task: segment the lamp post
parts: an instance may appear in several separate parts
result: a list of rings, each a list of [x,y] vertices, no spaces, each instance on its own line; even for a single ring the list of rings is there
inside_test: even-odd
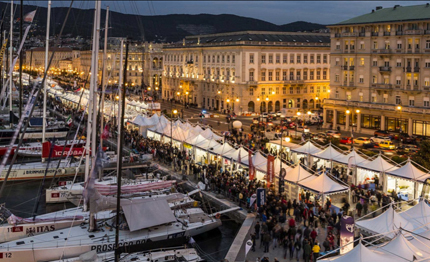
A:
[[[400,114],[399,127],[400,125],[399,129],[399,133],[402,133],[402,123],[401,125],[402,117],[402,106],[400,105],[399,104],[396,108],[396,109]],[[400,139],[398,139],[398,144],[400,148]]]
[[[358,124],[355,122],[354,121],[354,111],[358,117],[359,112],[360,114],[360,109],[352,110],[347,109],[345,112],[348,116],[348,118],[351,113],[351,143],[353,148],[354,142],[354,138],[353,133],[354,125]]]
[[[171,142],[170,140],[171,150],[173,147],[173,143],[172,139],[173,135],[173,121],[174,117],[178,112],[175,108],[173,111],[172,109],[171,124]]]
[[[297,128],[299,120],[300,115],[301,117],[301,112],[299,111],[295,114],[297,114],[297,123],[295,127],[295,136],[297,139]]]
[[[278,188],[279,194],[282,194],[284,191],[284,175],[282,172],[282,153],[283,149],[282,145],[283,139],[283,134],[284,130],[281,130],[280,148],[279,155],[280,164],[279,177],[279,190]],[[290,137],[285,137],[285,140],[287,143],[291,141]]]

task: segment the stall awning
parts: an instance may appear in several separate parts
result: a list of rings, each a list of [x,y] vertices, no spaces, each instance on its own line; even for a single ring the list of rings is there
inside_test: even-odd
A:
[[[416,181],[423,182],[428,178],[430,178],[430,175],[427,170],[427,172],[422,171],[413,165],[411,160],[409,158],[406,162],[406,164],[399,168],[393,170],[391,169],[386,172],[389,175],[395,176],[399,177]]]
[[[286,170],[286,174],[284,178],[285,181],[296,184],[300,181],[313,176],[313,173],[310,172],[303,167],[301,166],[303,165],[299,164],[294,167]]]
[[[330,194],[337,193],[349,190],[349,186],[343,185],[337,182],[332,179],[324,172],[321,175],[317,176],[312,176],[298,182],[298,184],[302,187],[319,194]]]
[[[423,200],[418,203],[418,204],[411,208],[399,214],[405,219],[421,225],[426,227],[426,228],[430,229],[430,206]]]
[[[307,142],[300,146],[296,148],[292,148],[291,151],[296,153],[305,154],[316,154],[322,151],[322,149],[313,144],[311,141],[307,141]]]
[[[395,262],[396,258],[405,261],[411,261],[420,260],[426,257],[429,257],[430,255],[428,248],[424,250],[421,250],[413,245],[409,240],[408,241],[399,229],[398,235],[393,239],[386,244],[374,247],[371,247],[368,249],[383,253],[389,256],[392,255],[394,259]]]
[[[341,156],[342,155],[341,152],[337,151],[333,146],[330,145],[325,148],[325,149],[318,153],[312,153],[311,155],[318,158],[328,160],[333,160]]]
[[[391,262],[393,261],[391,256],[385,256],[372,251],[369,248],[365,247],[360,241],[360,243],[347,253],[343,255],[328,258],[319,260],[320,261],[324,261],[347,262],[365,262],[369,261],[376,262]]]
[[[383,155],[378,155],[377,157],[369,162],[362,162],[357,164],[357,166],[363,169],[365,169],[377,172],[384,172],[388,170],[395,170],[397,167],[390,163],[381,156]]]
[[[333,160],[333,161],[347,165],[353,165],[357,166],[359,164],[365,164],[370,162],[369,160],[359,155],[355,149],[353,149],[346,155],[341,155]]]

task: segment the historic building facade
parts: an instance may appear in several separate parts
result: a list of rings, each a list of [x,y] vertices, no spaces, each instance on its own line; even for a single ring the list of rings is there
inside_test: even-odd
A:
[[[326,126],[335,128],[339,127],[343,130],[350,130],[371,133],[378,129],[417,135],[430,136],[430,5],[426,5],[385,8],[378,7],[367,14],[350,19],[334,25],[329,26],[331,33],[330,79],[331,90],[330,97],[324,105],[324,115]]]
[[[182,43],[168,45],[163,48],[163,57],[162,98],[167,99],[173,99],[193,104],[203,108],[221,110],[234,109],[235,113],[257,112],[273,112],[278,111],[282,108],[290,108],[294,114],[298,111],[316,110],[321,106],[321,102],[328,97],[330,92],[329,79],[330,40],[328,34],[310,33],[268,32],[255,32],[248,31],[186,37]]]

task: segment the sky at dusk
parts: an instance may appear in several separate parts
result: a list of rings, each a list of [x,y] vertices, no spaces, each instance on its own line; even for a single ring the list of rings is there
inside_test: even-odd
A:
[[[144,15],[188,14],[198,14],[202,13],[215,14],[232,14],[260,19],[266,21],[279,25],[296,21],[304,21],[325,24],[332,24],[360,15],[371,12],[376,6],[391,7],[395,5],[411,5],[424,4],[427,2],[419,1],[102,1],[102,8],[109,6],[111,10],[123,13],[128,13]],[[73,7],[87,9],[94,8],[94,1],[75,1]],[[47,6],[47,1],[24,1],[24,5],[32,5]],[[70,5],[70,1],[53,1],[53,6],[59,6],[66,7]]]

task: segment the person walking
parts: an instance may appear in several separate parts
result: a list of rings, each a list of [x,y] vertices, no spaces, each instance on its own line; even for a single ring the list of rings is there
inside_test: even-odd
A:
[[[313,257],[313,261],[316,262],[318,257],[319,257],[320,247],[318,244],[318,242],[316,241],[312,249]]]
[[[298,262],[299,260],[299,256],[301,248],[301,246],[300,239],[296,239],[296,241],[294,247],[294,248],[296,252],[296,258]]]
[[[256,224],[254,227],[256,238],[257,241],[259,238],[261,225],[260,227],[260,224],[258,220]]]
[[[310,262],[310,257],[312,250],[311,246],[310,245],[309,241],[305,241],[304,248],[303,246],[304,257],[304,261],[306,262]]]
[[[269,252],[269,248],[271,237],[269,232],[265,232],[263,236],[263,238],[264,252],[265,253]]]

